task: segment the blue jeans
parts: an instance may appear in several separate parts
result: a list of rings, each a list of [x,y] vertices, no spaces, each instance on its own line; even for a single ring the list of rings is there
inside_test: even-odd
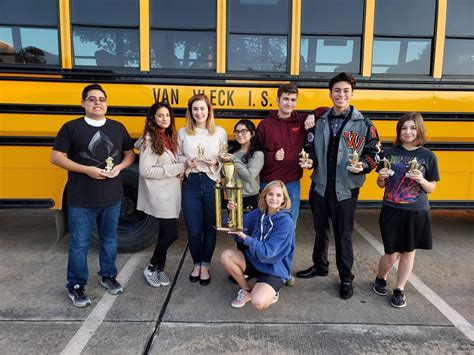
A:
[[[204,173],[192,173],[183,180],[182,201],[182,208],[187,230],[188,238],[188,246],[195,265],[200,265],[207,266],[211,261],[216,244],[215,215],[215,182]]]
[[[301,187],[300,180],[296,181],[290,182],[289,183],[285,183],[291,202],[291,211],[292,219],[294,224],[295,230],[296,231],[297,222],[299,214],[300,204],[300,193]],[[263,181],[260,185],[262,191],[267,184],[268,183],[264,182]]]
[[[116,276],[117,272],[115,264],[117,253],[117,229],[120,215],[121,201],[114,204],[103,207],[90,208],[74,207],[69,206],[69,228],[70,232],[69,253],[67,275],[67,286],[70,290],[75,284],[86,285],[88,280],[89,274],[87,262],[87,255],[91,237],[95,227],[97,226],[100,242],[100,251],[99,260],[100,268],[99,275],[103,277]]]

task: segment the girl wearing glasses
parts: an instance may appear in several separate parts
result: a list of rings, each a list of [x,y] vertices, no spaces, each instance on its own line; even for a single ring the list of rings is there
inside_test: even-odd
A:
[[[260,147],[256,134],[256,127],[252,121],[244,119],[238,122],[234,128],[235,144],[229,150],[230,154],[218,156],[223,162],[232,161],[235,163],[236,173],[234,178],[242,180],[244,212],[257,208],[259,195],[260,182],[259,175],[264,163],[264,155]]]
[[[167,250],[178,237],[177,220],[180,212],[181,194],[181,178],[185,170],[184,163],[177,162],[178,148],[178,142],[173,111],[167,102],[160,102],[152,104],[146,118],[143,135],[134,146],[140,150],[139,170],[140,174],[137,204],[137,209],[158,219],[158,238],[154,252],[149,265],[144,269],[144,275],[149,285],[156,287],[169,285],[170,281],[164,270],[166,260]]]
[[[224,129],[215,125],[213,109],[209,99],[206,95],[199,94],[189,98],[186,116],[186,125],[177,132],[182,151],[180,161],[184,162],[186,167],[182,193],[182,207],[188,235],[189,248],[194,265],[189,277],[191,282],[198,282],[204,286],[210,283],[209,265],[211,261],[216,244],[215,215],[216,210],[215,201],[215,188],[216,181],[220,180],[220,164],[218,157],[220,147],[227,144],[227,135]]]

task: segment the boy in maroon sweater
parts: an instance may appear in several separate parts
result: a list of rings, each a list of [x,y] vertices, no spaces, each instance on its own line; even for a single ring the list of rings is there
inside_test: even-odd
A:
[[[303,174],[299,159],[299,155],[305,143],[307,134],[306,130],[314,125],[314,114],[298,113],[294,110],[297,102],[298,92],[296,85],[292,84],[286,84],[279,87],[277,94],[278,111],[270,111],[268,117],[260,122],[257,129],[257,136],[261,145],[264,149],[265,159],[263,168],[260,173],[261,188],[271,181],[276,180],[280,180],[284,182],[288,190],[292,205],[292,218],[296,229],[300,203],[300,180]]]
[[[270,111],[268,117],[260,122],[257,129],[257,136],[261,145],[264,149],[265,158],[263,168],[260,173],[261,189],[268,183],[274,180],[280,180],[284,182],[287,188],[291,202],[292,207],[291,214],[295,229],[296,230],[297,221],[299,213],[300,201],[300,180],[303,174],[303,170],[300,164],[299,155],[305,143],[307,134],[306,130],[314,126],[315,118],[313,114],[301,113],[294,112],[298,96],[298,88],[293,84],[286,84],[279,87],[276,100],[278,107],[278,111]],[[292,275],[287,285],[294,285],[294,278]]]

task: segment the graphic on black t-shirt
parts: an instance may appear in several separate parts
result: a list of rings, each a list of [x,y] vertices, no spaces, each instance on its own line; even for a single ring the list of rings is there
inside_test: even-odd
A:
[[[96,167],[97,166],[101,166],[105,167],[106,163],[105,162],[108,157],[116,158],[120,156],[121,153],[119,149],[113,150],[114,146],[111,140],[105,133],[101,131],[97,131],[91,140],[87,147],[88,151],[79,152],[79,154],[82,158],[89,159],[97,163]],[[104,146],[107,151],[107,157],[102,160],[97,160],[96,158],[98,154],[97,150],[100,145]]]
[[[410,166],[409,162],[413,159],[413,157],[392,155],[390,158],[391,164],[391,168],[394,172],[394,173],[385,189],[385,199],[391,202],[400,204],[409,203],[415,203],[418,197],[422,191],[420,185],[415,181],[406,176],[406,174],[409,170]],[[418,163],[420,164],[419,170],[425,175],[425,171],[426,161],[418,159]]]

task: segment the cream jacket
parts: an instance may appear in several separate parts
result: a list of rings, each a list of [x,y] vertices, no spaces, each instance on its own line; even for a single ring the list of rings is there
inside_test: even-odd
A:
[[[181,176],[185,169],[184,164],[177,162],[177,158],[171,151],[167,150],[162,154],[158,155],[153,152],[149,140],[146,141],[145,148],[141,143],[143,139],[139,139],[134,147],[140,148],[139,169],[139,183],[137,203],[137,209],[157,218],[179,218],[181,203]]]

